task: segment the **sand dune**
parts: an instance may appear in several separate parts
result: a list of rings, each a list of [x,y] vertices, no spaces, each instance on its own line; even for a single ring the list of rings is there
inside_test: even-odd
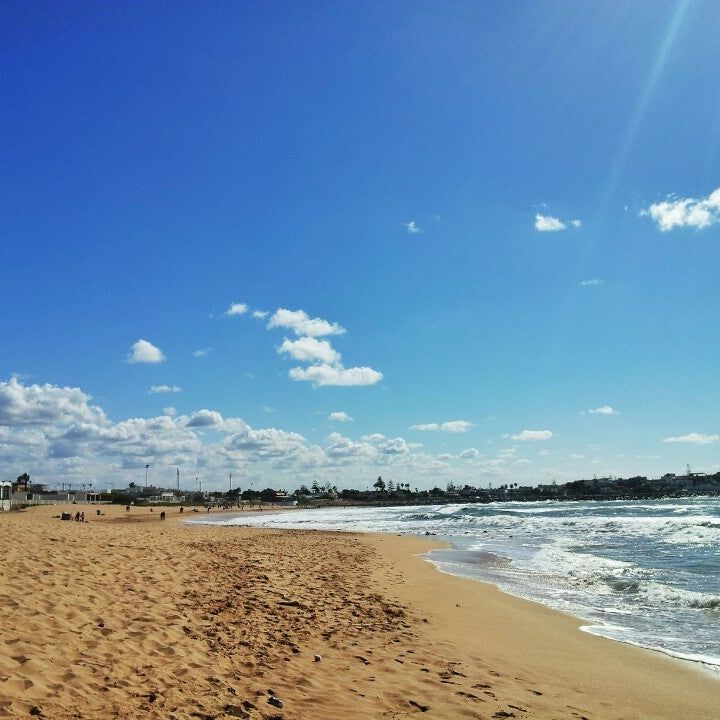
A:
[[[94,508],[84,508],[88,523],[63,522],[52,517],[65,507],[0,514],[0,545],[7,550],[0,571],[0,605],[4,611],[0,639],[0,717],[89,718],[318,718],[534,718],[717,718],[720,683],[664,658],[582,634],[571,618],[501,595],[492,588],[443,575],[413,555],[428,545],[416,539],[290,531],[274,531],[181,524],[174,509],[164,523],[146,509],[103,508],[104,517],[96,517]]]

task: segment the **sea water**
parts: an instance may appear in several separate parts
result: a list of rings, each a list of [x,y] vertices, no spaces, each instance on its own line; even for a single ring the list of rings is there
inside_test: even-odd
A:
[[[274,527],[399,533],[417,535],[433,534],[451,544],[451,549],[435,550],[426,556],[442,571],[495,584],[505,592],[545,604],[585,620],[584,631],[660,651],[694,662],[720,674],[720,497],[637,501],[579,502],[519,502],[433,506],[311,509],[280,513],[245,514],[235,518],[203,517],[203,522]]]

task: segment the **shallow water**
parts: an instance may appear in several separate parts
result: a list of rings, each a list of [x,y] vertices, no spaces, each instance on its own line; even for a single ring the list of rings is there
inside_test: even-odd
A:
[[[381,508],[332,508],[226,518],[201,518],[201,522],[296,528],[403,533],[417,535],[432,533],[452,544],[452,549],[432,551],[427,557],[445,572],[493,583],[510,594],[540,602],[586,620],[585,631],[654,649],[696,662],[720,674],[720,498],[696,498],[647,501],[571,502],[467,504]]]

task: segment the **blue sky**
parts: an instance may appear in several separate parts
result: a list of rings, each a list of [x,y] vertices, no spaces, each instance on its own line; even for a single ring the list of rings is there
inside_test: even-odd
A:
[[[143,478],[146,463],[157,483],[201,476],[207,487],[224,487],[229,472],[245,483],[292,487],[316,479],[342,487],[366,487],[378,475],[415,485],[534,483],[599,475],[719,470],[717,352],[720,102],[711,82],[720,69],[718,7],[713,2],[353,3],[145,3],[6,3],[0,10],[0,87],[3,142],[0,148],[0,347],[0,474],[13,478],[25,471],[49,483],[89,480],[117,486]]]

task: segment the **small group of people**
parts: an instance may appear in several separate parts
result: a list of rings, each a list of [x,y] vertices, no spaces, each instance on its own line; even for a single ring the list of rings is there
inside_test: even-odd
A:
[[[74,520],[77,522],[85,522],[85,519],[84,512],[78,511],[75,513]]]

